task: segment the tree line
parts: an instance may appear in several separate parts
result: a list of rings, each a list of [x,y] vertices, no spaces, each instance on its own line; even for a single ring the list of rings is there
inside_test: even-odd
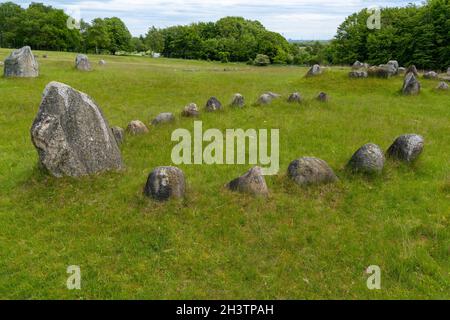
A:
[[[33,3],[26,9],[12,2],[0,3],[0,47],[14,48],[29,44],[33,49],[112,54],[123,52],[156,52],[170,58],[197,59],[229,62],[249,62],[257,65],[278,64],[287,64],[308,65],[317,63],[322,64],[351,64],[357,60],[376,65],[394,59],[406,66],[412,64],[425,69],[445,69],[450,66],[450,0],[429,0],[420,6],[412,5],[400,8],[382,8],[381,13],[381,29],[368,29],[367,22],[371,13],[364,9],[347,17],[339,27],[336,36],[329,42],[289,42],[279,33],[269,31],[258,21],[247,20],[241,17],[227,17],[214,22],[203,22],[164,28],[150,27],[146,35],[133,37],[122,20],[116,17],[102,19],[98,18],[90,22],[81,21],[79,30],[67,28],[68,15],[63,11],[40,3]]]
[[[421,6],[411,5],[400,8],[382,8],[381,13],[381,29],[370,30],[367,26],[367,20],[371,14],[368,10],[363,10],[348,17],[339,27],[336,35],[329,47],[332,58],[330,62],[334,64],[350,64],[357,60],[367,62],[374,65],[385,63],[392,59],[398,60],[401,65],[407,66],[414,64],[420,68],[427,69],[446,70],[450,65],[450,0],[429,0]]]

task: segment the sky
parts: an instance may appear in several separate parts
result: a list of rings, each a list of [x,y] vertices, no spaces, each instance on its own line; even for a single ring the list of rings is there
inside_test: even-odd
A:
[[[49,1],[39,0],[33,2],[41,2],[64,10],[76,19],[78,15],[86,21],[90,21],[97,17],[108,17],[117,16],[124,21],[133,35],[137,36],[146,33],[150,26],[165,27],[202,21],[215,21],[226,16],[240,16],[253,20],[259,20],[269,30],[281,33],[286,39],[307,40],[325,40],[330,39],[334,36],[338,26],[342,23],[347,16],[364,8],[376,6],[405,6],[409,3],[421,4],[423,1],[403,0],[380,0],[376,1],[362,0],[207,0],[107,0],[103,1],[89,0],[74,1],[70,0],[53,0]],[[19,0],[14,2],[26,8],[31,1]]]

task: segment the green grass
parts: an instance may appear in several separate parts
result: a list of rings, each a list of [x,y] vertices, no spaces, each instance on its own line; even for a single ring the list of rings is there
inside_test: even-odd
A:
[[[435,92],[436,82],[422,80],[423,90],[419,97],[403,97],[398,92],[403,79],[381,80],[377,79],[349,80],[345,68],[334,68],[318,78],[304,79],[306,69],[294,67],[255,68],[244,65],[132,57],[91,57],[95,70],[90,73],[79,73],[73,67],[74,54],[49,52],[49,59],[40,59],[41,75],[36,79],[0,79],[0,298],[101,299],[351,299],[450,298],[450,176],[449,165],[450,125],[450,93]],[[249,105],[262,93],[269,90],[285,95],[298,90],[307,100],[302,106],[287,104],[283,98],[266,107],[249,106],[241,110],[226,108],[222,113],[202,114],[203,128],[280,128],[280,175],[265,178],[272,193],[267,200],[231,193],[223,188],[224,184],[248,170],[249,166],[181,166],[187,178],[188,187],[186,200],[158,203],[144,198],[142,192],[148,173],[156,166],[171,165],[171,132],[178,127],[193,129],[193,120],[179,117],[183,106],[194,101],[201,107],[212,94],[228,105],[233,93],[241,92]],[[40,172],[37,167],[37,154],[31,142],[29,130],[36,114],[45,85],[52,80],[64,82],[92,96],[103,110],[110,124],[125,127],[130,120],[139,119],[147,123],[160,112],[169,111],[178,114],[176,123],[152,128],[147,136],[127,137],[121,149],[127,167],[125,171],[78,179],[55,179]],[[386,150],[396,137],[405,133],[418,133],[426,138],[426,148],[420,159],[411,166],[388,161],[381,177],[368,178],[348,174],[343,168],[351,156],[363,143],[374,142]],[[340,183],[303,190],[289,181],[285,173],[290,162],[301,156],[316,156],[328,162],[340,178]],[[370,265],[380,265],[382,272],[382,290],[367,290],[365,269]],[[82,291],[69,291],[66,287],[68,265],[80,265],[82,274]],[[327,105],[312,100],[321,91],[328,92],[332,99]],[[100,68],[96,62],[103,58],[109,63]],[[0,59],[7,56],[9,50],[0,50]]]

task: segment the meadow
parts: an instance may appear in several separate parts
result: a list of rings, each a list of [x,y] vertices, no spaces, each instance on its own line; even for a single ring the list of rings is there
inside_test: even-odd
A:
[[[11,299],[355,299],[450,298],[450,92],[436,92],[437,81],[421,80],[423,89],[419,96],[401,96],[402,78],[351,80],[347,75],[349,68],[333,67],[317,78],[305,78],[306,68],[282,66],[261,68],[238,64],[130,57],[91,56],[94,71],[87,73],[76,71],[74,65],[75,54],[48,52],[48,59],[39,58],[40,76],[35,79],[0,79],[0,298]],[[29,130],[38,109],[44,87],[51,81],[61,81],[90,95],[102,109],[111,126],[126,127],[129,121],[139,119],[148,124],[160,112],[173,112],[178,116],[175,123],[150,128],[150,133],[143,136],[128,136],[121,148],[126,167],[124,171],[76,179],[50,177],[39,170],[37,153],[31,142]],[[280,173],[265,178],[271,193],[267,199],[231,193],[223,185],[250,169],[249,165],[180,165],[187,178],[187,196],[184,200],[159,203],[144,197],[142,191],[149,173],[156,166],[171,165],[171,132],[177,128],[193,129],[193,119],[180,117],[183,107],[192,101],[203,107],[209,97],[215,96],[226,106],[237,91],[246,97],[247,106],[242,109],[225,108],[222,112],[201,114],[204,128],[280,129]],[[350,174],[344,166],[355,151],[365,143],[374,142],[386,150],[398,135],[415,132],[425,137],[425,151],[416,163],[408,165],[388,160],[382,175],[374,177]],[[327,161],[339,177],[339,183],[302,189],[290,181],[285,173],[290,162],[302,156],[315,156]],[[80,265],[82,278],[82,290],[67,290],[68,265]],[[366,268],[377,264],[381,269],[381,290],[368,290]],[[261,93],[272,91],[285,96],[266,106],[251,106]],[[301,104],[288,104],[285,97],[298,90],[306,101]],[[331,95],[328,104],[313,99],[321,90]],[[11,50],[0,49],[0,60],[4,60]],[[102,67],[96,64],[101,58],[108,62]],[[35,52],[40,58],[44,52]]]

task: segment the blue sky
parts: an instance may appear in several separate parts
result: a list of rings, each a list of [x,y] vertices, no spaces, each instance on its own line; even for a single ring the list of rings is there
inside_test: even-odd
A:
[[[94,0],[68,1],[59,0],[47,1],[34,0],[34,2],[42,2],[55,7],[64,9],[69,13],[76,12],[79,8],[80,15],[84,20],[89,21],[96,17],[106,17],[117,16],[124,20],[133,35],[145,34],[149,26],[165,27],[175,25],[201,21],[215,21],[225,16],[240,16],[261,21],[268,29],[283,34],[286,38],[297,39],[310,39],[315,40],[332,38],[338,25],[350,14],[363,8],[374,6],[405,6],[409,3],[419,4],[423,1],[385,0],[376,1],[360,0],[225,0],[125,0],[112,0],[98,1]],[[19,1],[14,2],[25,7],[32,1]]]

